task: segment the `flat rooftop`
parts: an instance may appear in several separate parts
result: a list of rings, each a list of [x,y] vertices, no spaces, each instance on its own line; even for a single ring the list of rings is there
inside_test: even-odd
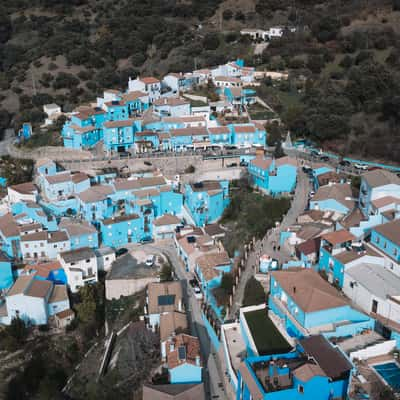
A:
[[[113,263],[111,269],[108,273],[106,278],[107,280],[120,279],[139,279],[151,277],[158,275],[158,266],[154,266],[150,267],[143,262],[141,262],[130,254],[129,253],[116,259]]]
[[[242,336],[239,322],[229,327],[224,328],[224,332],[225,336],[231,363],[232,366],[236,373],[237,372],[241,363],[241,362],[246,355],[246,346]]]
[[[286,353],[291,351],[292,347],[281,334],[267,314],[267,309],[262,309],[244,313],[247,323],[251,333],[259,355],[266,355]]]

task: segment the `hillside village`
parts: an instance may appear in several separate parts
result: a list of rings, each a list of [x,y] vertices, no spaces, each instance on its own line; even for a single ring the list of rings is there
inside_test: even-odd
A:
[[[93,158],[73,169],[47,158],[37,159],[32,181],[7,186],[1,203],[0,324],[6,327],[20,320],[36,333],[48,327],[47,335],[64,335],[80,319],[77,295],[99,282],[105,286],[105,299],[111,302],[143,294],[137,321],[130,320],[120,329],[105,330],[98,375],[107,375],[130,348],[121,351],[119,339],[130,333],[154,339],[158,359],[140,384],[142,399],[245,399],[390,399],[400,392],[400,368],[398,362],[400,341],[400,178],[396,167],[337,157],[288,138],[271,149],[267,144],[266,121],[253,119],[247,109],[260,102],[251,86],[257,85],[256,71],[239,60],[214,67],[183,74],[169,74],[160,80],[153,77],[130,78],[126,92],[110,89],[89,105],[82,105],[68,115],[61,132],[64,147],[77,153],[90,152]],[[223,222],[240,180],[246,181],[246,190],[260,197],[289,198],[292,206],[259,237],[254,237],[232,253],[225,250],[229,227]],[[196,174],[197,164],[189,171],[171,175],[153,165],[151,160],[168,156],[179,161],[183,155],[223,161],[219,167],[207,170],[206,177]],[[73,386],[80,373],[79,367],[63,388],[65,395],[78,398]],[[261,290],[262,300],[242,307],[252,291]],[[110,162],[109,168],[94,171],[89,164],[97,159]],[[58,105],[47,105],[49,119],[62,113]],[[146,169],[134,169],[128,161],[143,158]],[[114,167],[113,161],[126,161],[127,168]],[[21,133],[21,140],[30,140],[29,125],[26,134]],[[207,96],[199,95],[199,88],[207,89]],[[163,277],[167,264],[171,267],[167,278]]]

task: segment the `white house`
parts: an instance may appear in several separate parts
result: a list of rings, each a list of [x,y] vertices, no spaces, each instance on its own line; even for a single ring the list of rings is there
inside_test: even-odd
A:
[[[22,319],[27,323],[35,325],[40,325],[47,324],[49,317],[53,316],[57,313],[61,312],[70,308],[66,285],[54,285],[51,281],[35,279],[34,275],[25,275],[19,277],[6,295],[5,302],[0,305],[0,322],[7,325],[11,323],[12,319],[18,317]]]
[[[175,231],[176,227],[181,224],[181,220],[177,217],[173,215],[169,214],[165,214],[153,220],[153,233],[154,239],[158,239],[173,238]]]
[[[187,115],[190,115],[190,101],[179,97],[164,97],[158,99],[154,101],[153,106],[155,112],[162,116],[179,117]]]
[[[163,77],[162,82],[172,90],[174,94],[179,94],[180,91],[184,89],[185,83],[185,76],[181,73],[170,73]]]
[[[144,92],[148,94],[150,103],[152,103],[156,100],[161,97],[161,82],[157,78],[151,77],[145,77],[141,78],[139,77],[133,80],[129,77],[128,86],[128,92],[136,91],[140,91]]]
[[[382,318],[391,320],[398,323],[400,320],[400,277],[394,274],[389,270],[377,264],[361,263],[346,269],[344,275],[343,292],[356,304],[366,312],[376,314]]]
[[[68,285],[73,293],[75,293],[86,284],[96,283],[98,280],[98,268],[97,257],[93,249],[87,247],[72,250],[58,254],[58,258],[64,270],[67,277]]]
[[[35,186],[33,182],[28,182],[24,183],[10,186],[7,188],[8,196],[8,201],[10,205],[19,202],[24,201],[28,201],[35,202],[38,195],[38,190],[36,186]]]
[[[236,77],[222,76],[216,76],[214,77],[213,78],[214,84],[218,87],[242,87],[243,84],[241,79]]]
[[[46,115],[47,113],[47,117],[45,120],[45,126],[51,125],[53,122],[55,120],[62,115],[62,112],[61,107],[54,103],[49,104],[43,105],[43,110]]]
[[[108,247],[102,247],[100,248],[95,250],[95,252],[97,259],[98,270],[101,271],[109,271],[111,268],[112,263],[115,261],[116,257],[115,251],[112,248]]]

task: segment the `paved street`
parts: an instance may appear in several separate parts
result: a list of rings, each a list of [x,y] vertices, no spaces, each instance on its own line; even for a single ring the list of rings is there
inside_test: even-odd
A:
[[[223,400],[227,399],[223,385],[223,378],[216,352],[211,343],[202,319],[200,303],[195,298],[192,293],[192,288],[188,284],[188,280],[193,278],[190,273],[186,272],[184,267],[177,254],[174,243],[172,239],[167,239],[153,244],[141,245],[132,245],[128,248],[139,248],[144,249],[148,253],[152,253],[156,254],[161,253],[167,255],[171,263],[175,269],[176,277],[183,281],[185,300],[192,334],[198,337],[200,341],[202,355],[205,367],[204,370],[204,381],[208,399]]]
[[[237,289],[235,293],[233,305],[231,311],[231,317],[234,318],[240,307],[243,301],[244,291],[246,283],[251,276],[255,274],[257,265],[259,264],[260,255],[267,254],[278,260],[280,264],[288,261],[292,257],[285,248],[278,248],[279,244],[279,238],[280,232],[286,229],[296,222],[297,218],[304,210],[307,204],[308,196],[311,187],[308,176],[299,169],[298,180],[294,197],[289,210],[279,227],[270,229],[262,240],[258,240],[255,245],[253,250],[249,253],[248,258]]]

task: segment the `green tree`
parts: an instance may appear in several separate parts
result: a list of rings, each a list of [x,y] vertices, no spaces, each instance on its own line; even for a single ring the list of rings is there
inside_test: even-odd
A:
[[[263,287],[259,281],[252,276],[246,283],[244,294],[243,305],[244,307],[254,305],[265,303],[266,299],[266,294]]]
[[[233,290],[233,282],[234,284],[233,275],[230,273],[223,273],[221,280],[220,288],[224,290],[228,295],[232,294]]]
[[[168,262],[164,263],[163,264],[160,271],[160,281],[163,282],[168,281],[172,281],[173,279],[173,269],[171,264],[168,260]]]

